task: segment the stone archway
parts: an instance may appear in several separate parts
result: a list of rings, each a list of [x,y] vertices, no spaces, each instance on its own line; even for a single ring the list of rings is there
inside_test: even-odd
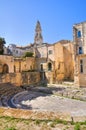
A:
[[[3,67],[3,69],[2,73],[9,73],[9,68],[7,64],[4,64]]]

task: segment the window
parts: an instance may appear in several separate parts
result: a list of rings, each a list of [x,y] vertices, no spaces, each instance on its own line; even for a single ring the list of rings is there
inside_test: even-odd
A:
[[[81,36],[81,31],[77,31],[77,37],[80,38]]]
[[[49,50],[49,54],[52,54],[52,50]]]
[[[80,73],[83,73],[83,60],[80,60]]]
[[[79,54],[83,54],[83,52],[82,47],[79,47]]]
[[[9,72],[9,68],[7,64],[4,64],[3,67],[3,73],[8,73]]]
[[[41,71],[43,71],[43,64],[41,64],[41,65],[40,68],[41,66]]]
[[[52,69],[52,64],[50,63],[48,63],[48,71],[51,71]]]
[[[16,50],[16,54],[18,54],[18,50]]]

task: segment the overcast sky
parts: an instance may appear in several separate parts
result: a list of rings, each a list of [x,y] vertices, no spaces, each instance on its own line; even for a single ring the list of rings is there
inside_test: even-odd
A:
[[[83,22],[81,21],[86,21],[86,0],[0,0],[0,37],[4,37],[6,41],[7,45],[11,43],[21,45],[26,45],[30,43],[33,43],[34,41],[35,28],[37,20],[39,20],[41,24],[42,29],[42,33],[44,41],[44,42],[53,43],[54,43],[60,40],[65,39],[72,40],[72,28],[73,24]]]

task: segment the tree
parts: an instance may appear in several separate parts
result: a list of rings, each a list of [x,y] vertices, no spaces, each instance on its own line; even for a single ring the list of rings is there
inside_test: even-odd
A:
[[[24,57],[33,57],[33,53],[31,52],[26,52],[24,55]]]
[[[1,56],[4,52],[4,44],[6,44],[5,39],[1,37],[0,38],[0,54]]]

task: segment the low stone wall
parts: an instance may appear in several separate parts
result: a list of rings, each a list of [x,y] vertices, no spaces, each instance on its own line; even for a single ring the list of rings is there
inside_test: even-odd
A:
[[[86,74],[79,74],[79,86],[81,87],[85,87],[86,89]]]
[[[1,107],[0,110],[0,116],[8,116],[16,118],[32,119],[35,120],[35,119],[44,120],[50,120],[59,119],[69,121],[71,121],[71,118],[69,114],[67,113],[60,113],[47,111],[43,111],[29,110],[18,109],[8,108]]]
[[[28,84],[33,84],[41,82],[40,81],[40,73],[38,72],[23,72],[21,73],[10,73],[4,74],[0,74],[0,83],[8,83],[9,82],[16,85],[17,86]]]
[[[54,120],[58,119],[67,121],[82,122],[86,121],[86,117],[84,116],[76,116],[72,117],[74,116],[71,117],[70,113],[62,113],[56,112],[46,111],[42,111],[30,110],[16,109],[10,108],[0,107],[0,116],[7,116],[17,118],[25,119],[40,120]]]

